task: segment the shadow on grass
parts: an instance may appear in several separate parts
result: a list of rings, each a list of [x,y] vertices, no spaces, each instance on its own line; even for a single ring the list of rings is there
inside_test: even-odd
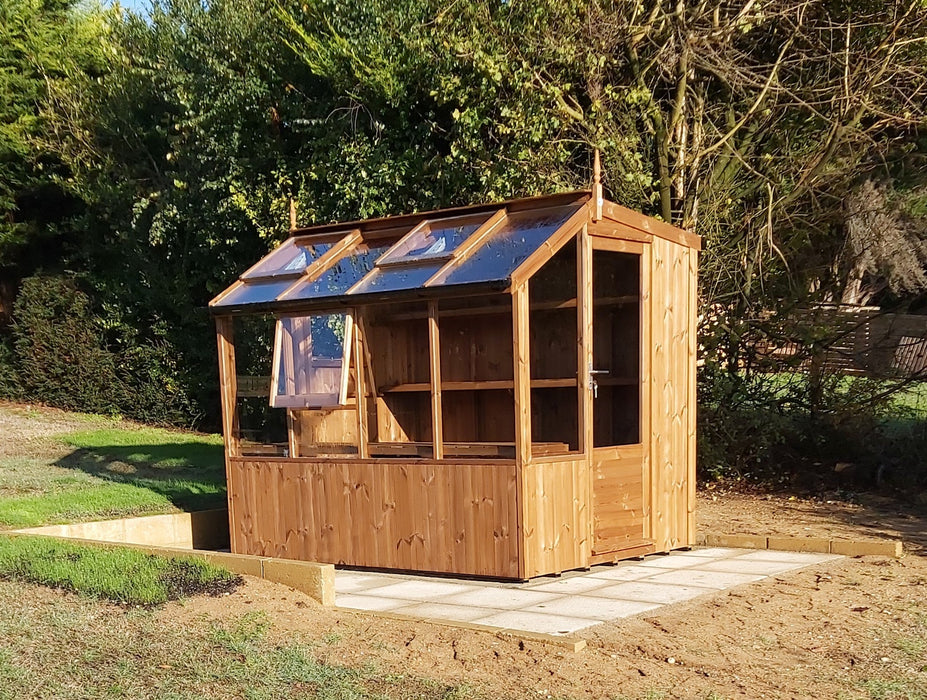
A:
[[[133,486],[161,495],[176,507],[187,512],[225,506],[226,482],[222,445],[188,442],[127,445],[103,445],[79,448],[56,461],[54,465],[68,469],[77,470],[106,481]]]

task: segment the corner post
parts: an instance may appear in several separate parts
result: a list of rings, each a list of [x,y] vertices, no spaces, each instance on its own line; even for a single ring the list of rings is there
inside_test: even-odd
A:
[[[429,301],[428,307],[429,350],[430,364],[432,433],[433,443],[433,458],[437,460],[444,458],[443,441],[443,424],[441,386],[440,344],[438,318],[438,306],[436,301]]]
[[[234,457],[240,455],[239,419],[237,405],[237,383],[234,338],[234,324],[232,316],[220,316],[215,319],[217,334],[218,358],[223,434],[225,446],[226,457]]]
[[[515,434],[516,458],[520,464],[528,464],[531,458],[531,439],[530,373],[529,298],[529,282],[527,281],[516,287],[513,294],[514,396],[516,426]]]

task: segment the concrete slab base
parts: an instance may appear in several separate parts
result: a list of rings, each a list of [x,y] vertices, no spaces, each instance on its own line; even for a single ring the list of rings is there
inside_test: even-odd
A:
[[[820,553],[757,551],[720,547],[712,547],[649,557],[642,561],[592,567],[590,571],[568,573],[559,578],[543,577],[524,583],[505,583],[453,580],[411,575],[340,570],[335,573],[336,605],[340,608],[387,614],[412,619],[520,634],[542,635],[544,639],[564,639],[568,646],[576,640],[569,636],[595,625],[644,613],[669,605],[842,557],[838,555]]]

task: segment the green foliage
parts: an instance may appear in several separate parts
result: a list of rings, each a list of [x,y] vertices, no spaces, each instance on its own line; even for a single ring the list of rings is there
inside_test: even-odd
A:
[[[0,268],[25,269],[53,258],[58,249],[59,225],[79,207],[81,202],[68,194],[60,182],[71,176],[54,149],[40,145],[49,130],[54,130],[55,119],[49,111],[62,97],[99,73],[102,68],[107,29],[102,11],[89,3],[79,9],[77,0],[19,0],[0,4],[0,169]]]
[[[94,307],[92,299],[76,278],[63,276],[35,276],[24,280],[15,306],[12,332],[14,356],[11,363],[17,370],[16,381],[20,392],[31,399],[59,407],[97,413],[122,413],[153,422],[183,422],[189,414],[191,406],[178,379],[178,368],[165,342],[141,344],[134,329],[107,314],[105,309]]]
[[[149,555],[127,548],[106,548],[78,545],[42,537],[1,536],[0,541],[0,578],[35,583],[68,590],[125,604],[150,606],[186,596],[204,593],[220,594],[234,589],[241,579],[220,568],[196,559],[175,557],[167,558]]]

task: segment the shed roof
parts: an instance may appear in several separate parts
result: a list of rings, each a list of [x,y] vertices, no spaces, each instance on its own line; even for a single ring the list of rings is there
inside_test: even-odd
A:
[[[362,303],[401,296],[428,296],[507,289],[517,268],[547,244],[579,229],[588,219],[590,191],[568,193],[344,223],[329,224],[292,230],[291,237],[242,274],[235,283],[209,303],[214,314],[278,311],[300,308]],[[624,210],[645,222],[636,227],[656,235],[670,231],[675,242],[697,247],[698,237],[609,203],[606,215]]]

